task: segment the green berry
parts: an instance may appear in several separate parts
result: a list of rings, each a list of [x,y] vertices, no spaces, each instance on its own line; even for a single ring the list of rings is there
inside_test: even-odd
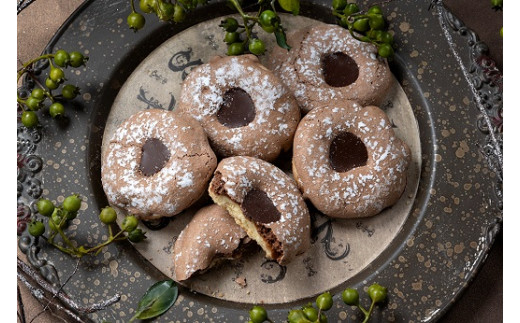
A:
[[[279,19],[275,12],[271,10],[265,10],[260,14],[259,19],[259,23],[263,30],[269,33],[270,33],[274,32],[279,25]]]
[[[64,50],[60,49],[54,54],[54,63],[59,66],[61,67],[65,67],[69,64],[70,60],[70,56],[69,53]]]
[[[305,318],[305,314],[304,314],[303,310],[299,309],[295,309],[290,311],[287,318],[289,323],[299,323],[310,322],[309,320]]]
[[[276,27],[272,26],[261,26],[264,31],[268,33],[274,33],[274,32],[276,29]]]
[[[326,311],[330,309],[332,307],[333,303],[332,294],[331,296],[330,292],[326,292],[324,293],[319,295],[316,300],[316,304],[318,308],[324,311]]]
[[[371,6],[367,12],[369,14],[382,14],[382,10],[380,6],[376,5],[372,6]]]
[[[261,323],[267,320],[268,316],[267,311],[263,307],[256,305],[249,311],[250,318],[253,323]]]
[[[129,232],[127,237],[128,239],[129,240],[134,243],[140,242],[146,238],[145,232],[144,232],[139,228],[137,228],[130,232]]]
[[[335,10],[339,11],[344,10],[347,4],[347,1],[345,0],[332,0],[332,8]]]
[[[139,13],[135,12],[133,12],[128,15],[127,19],[127,23],[130,29],[137,31],[143,28],[145,24],[145,19],[143,15]]]
[[[85,64],[88,59],[89,58],[84,57],[81,53],[77,51],[74,51],[70,53],[70,63],[69,61],[70,66],[77,68],[78,67]]]
[[[29,223],[28,232],[33,236],[37,237],[43,235],[43,234],[45,231],[45,225],[40,221],[39,221],[34,220]]]
[[[391,45],[386,43],[382,43],[384,44],[379,45],[378,49],[378,53],[380,57],[387,58],[392,57],[394,53],[393,49]]]
[[[225,34],[224,41],[225,43],[230,44],[231,44],[238,41],[239,40],[239,36],[238,32],[227,32]]]
[[[43,198],[39,200],[38,201],[36,205],[38,212],[42,215],[47,217],[51,216],[55,208],[54,204],[49,200],[47,199],[43,199]]]
[[[248,47],[250,52],[255,55],[260,55],[264,54],[265,50],[266,50],[265,45],[262,40],[261,40],[257,38],[254,38],[250,40],[249,45]]]
[[[138,219],[133,215],[128,215],[123,219],[122,224],[122,230],[127,231],[125,232],[130,232],[136,229],[138,224]]]
[[[385,28],[385,22],[383,16],[380,14],[373,14],[375,15],[370,15],[369,20],[369,25],[371,29],[376,30],[381,30]]]
[[[223,28],[226,32],[234,32],[238,29],[239,25],[237,20],[234,18],[227,18],[221,22],[219,26]]]
[[[106,207],[102,209],[99,215],[100,220],[105,224],[110,224],[115,222],[117,218],[117,214],[115,210],[111,207]]]
[[[56,118],[64,115],[65,111],[65,107],[59,102],[55,102],[49,106],[49,112],[51,116],[51,117]]]
[[[74,99],[79,93],[79,88],[71,84],[66,84],[68,85],[63,86],[62,90],[62,94],[63,98],[70,100]]]
[[[26,99],[25,103],[28,108],[33,111],[35,111],[39,110],[42,106],[42,101],[32,96],[30,96]]]
[[[237,42],[230,44],[228,47],[227,55],[232,56],[240,55],[244,53],[244,44],[241,42]]]
[[[57,67],[51,66],[49,74],[49,78],[53,81],[58,84],[62,83],[65,79],[65,75],[63,70],[61,68]]]
[[[81,205],[81,198],[76,193],[65,198],[62,204],[63,209],[69,212],[76,212],[80,209]]]
[[[151,13],[155,11],[156,0],[140,0],[139,6],[141,11],[142,11],[145,13]]]
[[[365,32],[369,30],[370,28],[369,23],[369,19],[367,18],[362,18],[355,20],[353,24],[353,28],[357,31],[361,32]]]
[[[45,83],[46,87],[51,90],[57,89],[59,87],[59,83],[56,82],[49,78],[46,78]]]
[[[383,32],[384,31],[378,30],[369,30],[366,35],[371,39],[374,40],[379,41],[381,40],[381,36]]]
[[[359,12],[360,10],[360,9],[357,4],[353,3],[348,3],[345,7],[343,11],[344,15],[349,16]]]
[[[385,31],[381,31],[379,37],[378,37],[379,39],[378,40],[384,43],[386,43],[390,45],[394,42],[394,39],[391,33]]]
[[[346,288],[342,293],[342,299],[346,305],[357,306],[359,303],[359,294],[356,289],[350,288]]]
[[[38,87],[38,88],[33,89],[31,93],[31,97],[32,97],[39,100],[43,100],[45,96],[45,94],[44,90]]]
[[[159,9],[157,13],[159,19],[165,21],[172,19],[175,11],[175,7],[171,2],[159,1]]]
[[[35,112],[33,111],[25,111],[22,113],[21,120],[22,123],[25,127],[30,128],[34,127],[39,124],[38,118]]]
[[[371,297],[372,302],[377,303],[382,302],[386,299],[387,295],[387,288],[380,285],[376,283],[375,283],[370,286],[369,285],[368,292],[370,299]]]
[[[318,310],[311,305],[310,305],[303,307],[302,310],[304,314],[305,318],[313,322],[315,322],[318,318]]]

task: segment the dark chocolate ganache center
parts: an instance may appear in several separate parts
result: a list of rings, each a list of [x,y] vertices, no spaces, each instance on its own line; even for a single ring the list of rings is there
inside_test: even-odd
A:
[[[346,172],[357,167],[366,165],[368,159],[368,155],[366,147],[359,137],[349,132],[342,132],[335,137],[330,144],[329,157],[331,167],[337,172]]]
[[[217,113],[217,118],[220,123],[229,128],[236,128],[245,126],[254,120],[255,114],[255,107],[251,98],[247,92],[239,88],[231,88],[224,94],[222,103]]]
[[[337,52],[323,56],[321,62],[323,73],[324,79],[327,84],[333,87],[343,87],[351,84],[355,82],[359,75],[359,70],[358,66],[354,60],[349,56],[341,52]]]
[[[264,191],[256,189],[253,189],[246,194],[246,195],[241,206],[243,212],[245,216],[251,220],[256,223],[269,223],[278,221],[282,215],[280,213],[274,205],[272,201]]]
[[[142,148],[142,153],[139,168],[143,175],[150,176],[160,171],[164,167],[166,163],[170,158],[170,152],[161,140],[156,138],[148,138]]]

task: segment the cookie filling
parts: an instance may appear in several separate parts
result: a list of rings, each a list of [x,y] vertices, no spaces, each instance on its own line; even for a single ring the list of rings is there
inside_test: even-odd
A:
[[[359,68],[355,61],[351,57],[347,55],[342,52],[336,52],[323,56],[321,62],[323,73],[324,79],[327,84],[333,87],[343,87],[351,84],[355,82],[359,75]]]
[[[223,101],[217,114],[217,120],[226,127],[232,128],[236,128],[248,125],[248,124],[254,120],[255,116],[255,106],[249,94],[240,88],[231,88],[223,95]]]
[[[161,140],[156,138],[151,138],[146,140],[145,144],[142,147],[142,152],[140,164],[139,169],[143,175],[148,176],[153,175],[161,170],[165,166],[167,162],[170,158],[170,152]]]
[[[251,220],[256,223],[269,223],[278,221],[280,219],[281,215],[271,200],[265,192],[257,189],[253,189],[248,192],[243,201],[241,206],[245,216]]]
[[[236,222],[244,229],[249,237],[258,243],[258,244],[266,253],[269,258],[279,261],[283,254],[283,248],[282,244],[277,238],[270,228],[262,224],[280,220],[281,215],[265,192],[261,190],[254,189],[247,193],[241,204],[233,200],[227,193],[225,187],[225,183],[220,172],[216,171],[210,187],[210,195],[213,199],[215,203],[227,209],[230,215],[234,217]]]
[[[337,172],[346,172],[357,167],[364,166],[366,165],[368,158],[368,153],[366,147],[360,138],[349,132],[342,132],[335,137],[330,144],[329,153],[329,159],[331,167]]]

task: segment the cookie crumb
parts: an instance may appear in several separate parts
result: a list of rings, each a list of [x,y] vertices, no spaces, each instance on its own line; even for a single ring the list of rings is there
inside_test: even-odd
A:
[[[245,288],[247,286],[247,282],[245,277],[238,277],[236,278],[235,279],[235,283],[236,283],[243,288]]]

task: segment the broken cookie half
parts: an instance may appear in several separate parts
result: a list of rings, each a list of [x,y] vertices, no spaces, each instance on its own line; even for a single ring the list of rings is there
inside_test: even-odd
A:
[[[248,236],[257,242],[264,251],[267,258],[277,261],[280,265],[285,265],[310,247],[310,214],[304,200],[293,179],[271,163],[252,157],[238,156],[223,159],[218,165],[209,187],[209,193],[215,203],[226,209],[240,227],[244,229]]]
[[[233,219],[224,208],[214,204],[200,209],[180,234],[175,243],[174,250],[174,280],[179,281],[185,280],[196,274],[200,274],[216,266],[226,260],[230,260],[240,258],[243,249],[252,241],[241,227],[237,225]]]

